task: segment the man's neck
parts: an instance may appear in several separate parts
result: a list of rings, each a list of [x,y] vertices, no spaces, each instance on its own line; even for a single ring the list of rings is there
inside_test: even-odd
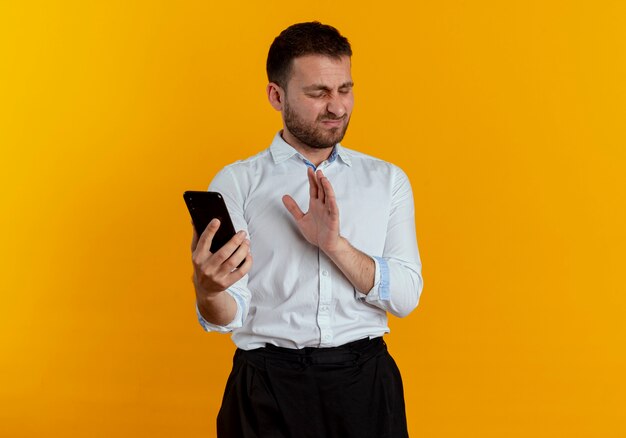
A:
[[[334,147],[322,148],[314,148],[301,142],[287,131],[283,129],[280,134],[284,141],[295,149],[316,167],[329,158],[332,152]]]

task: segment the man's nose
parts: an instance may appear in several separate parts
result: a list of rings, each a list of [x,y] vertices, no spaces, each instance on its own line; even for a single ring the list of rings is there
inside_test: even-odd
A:
[[[342,100],[341,96],[333,96],[329,101],[327,105],[327,112],[333,114],[337,118],[341,118],[347,113],[346,106]]]

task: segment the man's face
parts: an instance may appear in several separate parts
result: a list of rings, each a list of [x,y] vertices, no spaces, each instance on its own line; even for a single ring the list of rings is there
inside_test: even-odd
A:
[[[337,59],[321,55],[306,55],[293,60],[292,71],[285,92],[285,100],[282,114],[285,128],[283,134],[288,142],[293,137],[302,144],[309,147],[319,149],[330,148],[342,140],[347,129],[354,102],[350,59],[347,55]]]

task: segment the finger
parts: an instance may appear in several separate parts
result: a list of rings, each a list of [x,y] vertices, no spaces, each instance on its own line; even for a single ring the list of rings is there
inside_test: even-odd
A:
[[[339,216],[339,211],[334,190],[328,178],[324,177],[321,181],[322,185],[324,189],[326,200],[326,205],[330,214],[334,216],[335,215]]]
[[[240,230],[225,244],[218,250],[213,254],[211,262],[213,264],[216,266],[222,265],[237,249],[244,241],[246,237],[246,233],[244,230]]]
[[[284,195],[282,198],[283,203],[287,209],[297,222],[304,216],[304,214],[295,201],[290,195]]]
[[[231,272],[226,276],[227,281],[233,284],[244,276],[249,272],[251,268],[253,263],[252,256],[249,251],[246,256],[242,265]]]
[[[327,201],[331,199],[334,201],[335,199],[335,193],[329,179],[323,175],[322,171],[319,171],[319,175],[318,176],[320,181],[320,185],[322,186],[324,192],[325,198]]]
[[[194,257],[198,257],[202,259],[208,258],[211,254],[210,249],[212,241],[216,233],[220,226],[220,220],[216,219],[211,220],[202,234],[199,238],[196,247],[194,251]]]
[[[309,180],[310,198],[313,199],[317,199],[318,195],[318,187],[314,172],[312,168],[308,167],[307,168],[307,175]]]
[[[227,275],[237,268],[246,258],[250,252],[250,242],[248,239],[244,239],[244,240],[239,246],[231,255],[228,259],[223,262],[219,269],[221,275]]]
[[[318,195],[318,199],[323,203],[325,202],[326,196],[324,185],[321,183],[323,178],[325,178],[323,172],[319,169],[316,173],[316,180],[317,180],[319,184]]]

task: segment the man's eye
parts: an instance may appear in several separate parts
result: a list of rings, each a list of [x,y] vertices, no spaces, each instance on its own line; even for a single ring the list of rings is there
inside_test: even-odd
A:
[[[322,93],[317,93],[313,94],[309,94],[309,97],[316,98],[320,98],[324,96],[324,94]]]

